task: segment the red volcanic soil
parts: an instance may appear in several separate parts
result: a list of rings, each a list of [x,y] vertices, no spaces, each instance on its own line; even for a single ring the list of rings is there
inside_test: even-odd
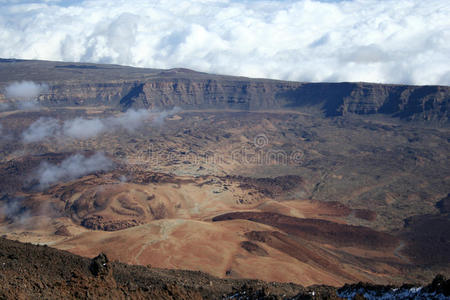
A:
[[[266,231],[252,231],[245,234],[248,239],[252,241],[264,243],[271,247],[280,251],[304,263],[308,263],[309,265],[313,265],[331,272],[352,281],[357,281],[358,278],[342,270],[342,266],[333,259],[326,258],[326,253],[322,250],[314,246],[307,243],[298,241],[280,232],[272,231],[274,232]]]
[[[275,213],[265,212],[233,212],[214,217],[213,222],[240,219],[247,220],[272,226],[281,230],[291,235],[294,235],[312,241],[318,241],[324,243],[328,243],[340,247],[356,246],[368,249],[383,249],[395,247],[398,243],[398,239],[390,234],[376,231],[366,227],[341,224],[325,220],[315,219],[305,219],[287,216]]]

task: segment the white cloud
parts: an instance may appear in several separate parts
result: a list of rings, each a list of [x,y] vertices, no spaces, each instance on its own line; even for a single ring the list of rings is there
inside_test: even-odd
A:
[[[31,124],[22,134],[23,142],[28,143],[37,142],[56,135],[60,129],[60,124],[59,126],[58,120],[51,118],[40,118]]]
[[[81,139],[91,138],[100,134],[107,130],[107,128],[103,122],[99,119],[90,119],[76,118],[76,119],[65,121],[63,128],[64,135],[72,138]]]
[[[137,66],[160,68],[183,67],[214,73],[306,81],[365,81],[428,84],[449,84],[450,56],[450,5],[441,0],[364,0],[342,1],[289,0],[281,1],[270,0],[236,1],[232,0],[162,1],[119,1],[91,0],[87,1],[10,2],[0,3],[0,57],[115,63]]]
[[[53,137],[60,138],[70,138],[82,140],[95,137],[106,132],[111,132],[122,129],[132,132],[142,126],[147,119],[154,125],[160,125],[166,117],[178,112],[179,108],[175,108],[168,111],[146,110],[146,109],[135,110],[131,109],[117,116],[105,118],[95,118],[91,119],[79,118],[71,119],[61,122],[53,118],[47,118],[41,117],[30,125],[22,134],[22,138],[25,143],[39,142]]]
[[[113,165],[113,162],[101,153],[97,153],[89,157],[84,156],[80,154],[76,154],[69,157],[64,160],[58,165],[52,164],[45,162],[41,163],[37,171],[35,176],[39,181],[40,186],[44,188],[54,183],[61,181],[69,181],[82,176],[99,171],[103,171],[111,169]]]
[[[116,117],[111,117],[105,120],[105,124],[110,128],[119,127],[124,128],[128,131],[131,132],[141,126],[144,121],[151,118],[153,114],[162,114],[160,113],[154,112],[144,109],[138,110],[128,110],[127,112]]]
[[[11,83],[5,87],[5,95],[7,99],[13,99],[14,106],[22,110],[29,110],[39,108],[39,103],[37,97],[42,93],[48,90],[48,85],[43,83],[43,84],[36,83],[31,81],[23,81],[19,82],[15,82]],[[9,109],[10,105],[6,103],[0,103],[0,110],[4,110]]]
[[[0,220],[7,220],[11,221],[12,220],[16,223],[26,224],[30,216],[28,211],[24,207],[23,203],[22,203],[24,199],[19,197],[13,197],[5,196],[0,203]]]

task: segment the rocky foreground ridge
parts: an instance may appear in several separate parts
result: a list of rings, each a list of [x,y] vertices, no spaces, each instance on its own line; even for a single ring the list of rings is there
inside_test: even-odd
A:
[[[327,116],[339,116],[349,114],[381,114],[393,116],[408,120],[419,120],[447,122],[449,118],[450,86],[419,86],[364,83],[313,83],[293,82],[214,75],[183,69],[164,70],[136,68],[113,65],[105,65],[7,59],[0,59],[0,102],[9,102],[5,94],[5,88],[9,83],[20,80],[29,80],[48,84],[49,89],[40,95],[39,102],[47,106],[103,105],[122,110],[133,108],[163,108],[180,107],[186,109],[225,109],[252,110],[319,108]]]
[[[448,299],[450,295],[450,281],[441,275],[436,276],[432,283],[423,287],[406,284],[400,287],[375,285],[362,283],[347,285],[339,289],[327,286],[311,286],[306,288],[295,284],[270,283],[254,280],[219,279],[201,272],[157,269],[150,266],[133,266],[111,261],[103,253],[92,259],[81,257],[45,246],[26,244],[0,238],[0,299],[28,299],[32,298],[59,299],[204,299],[381,299]]]

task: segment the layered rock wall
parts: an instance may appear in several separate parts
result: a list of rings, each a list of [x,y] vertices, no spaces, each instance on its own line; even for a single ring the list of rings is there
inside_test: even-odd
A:
[[[191,109],[238,109],[242,110],[299,109],[310,106],[321,109],[328,116],[337,116],[349,114],[386,114],[410,120],[448,121],[450,86],[418,86],[363,83],[308,83],[281,81],[216,75],[196,72],[185,69],[157,70],[108,65],[78,64],[70,65],[54,62],[13,60],[2,60],[0,71],[0,103],[9,101],[5,94],[5,87],[17,77],[23,80],[32,80],[49,84],[49,89],[38,98],[41,104],[48,106],[108,106],[116,109],[125,110],[132,108],[168,108],[176,106]]]

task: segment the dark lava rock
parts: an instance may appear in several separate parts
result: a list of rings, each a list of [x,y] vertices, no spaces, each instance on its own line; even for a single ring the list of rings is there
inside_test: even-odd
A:
[[[55,231],[55,235],[64,236],[71,236],[71,234],[67,227],[68,226],[63,225],[61,226]]]
[[[262,248],[258,245],[249,241],[244,241],[240,243],[241,247],[250,253],[260,256],[267,256],[268,254],[266,250]]]
[[[450,213],[450,194],[448,194],[447,197],[443,198],[443,199],[436,203],[436,207],[439,209],[440,213],[444,214],[446,213]]]
[[[98,256],[93,259],[92,260],[89,269],[93,275],[98,276],[105,276],[109,274],[110,272],[109,261],[107,257],[104,253],[100,253]]]
[[[442,294],[447,297],[450,297],[450,279],[446,279],[446,277],[440,274],[438,274],[434,279],[431,284],[427,285],[424,289],[425,292],[429,293]]]

